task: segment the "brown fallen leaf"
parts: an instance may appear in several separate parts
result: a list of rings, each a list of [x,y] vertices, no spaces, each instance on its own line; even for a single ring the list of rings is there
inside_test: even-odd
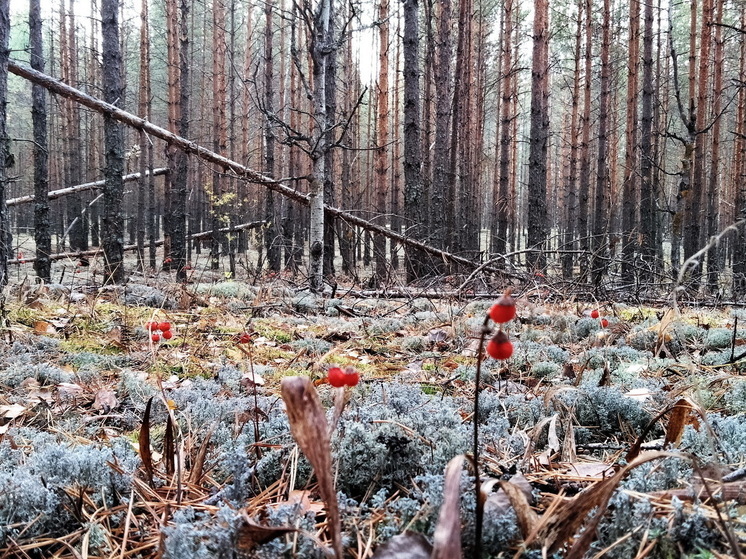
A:
[[[461,540],[460,502],[461,490],[461,474],[464,455],[458,455],[449,461],[445,471],[444,488],[444,501],[441,507],[433,539],[434,539],[431,559],[457,559],[462,557]]]
[[[341,521],[333,478],[330,442],[326,415],[317,392],[309,378],[305,377],[285,377],[281,384],[281,393],[284,401],[292,435],[313,467],[318,481],[319,491],[327,509],[328,525],[332,541],[332,547],[338,559],[342,559],[343,555],[341,532]]]
[[[10,405],[0,405],[0,417],[7,419],[14,419],[21,416],[26,412],[27,408],[19,404],[12,404]]]
[[[116,408],[119,404],[114,391],[104,388],[100,388],[96,394],[93,405],[94,409],[102,411],[103,413],[107,413]]]
[[[430,559],[432,547],[423,534],[408,531],[390,538],[385,544],[378,547],[372,558],[373,559]]]
[[[153,398],[152,396],[147,402],[139,435],[139,452],[148,483],[152,486],[153,482],[154,471],[152,455],[150,445],[150,415]]]
[[[55,327],[49,322],[40,320],[34,323],[34,333],[38,335],[54,335],[57,331]]]
[[[696,404],[687,398],[680,398],[674,405],[670,413],[664,441],[664,446],[671,445],[678,446],[684,433],[686,425],[693,425],[695,429],[699,426],[699,421],[696,410],[697,408]]]
[[[243,553],[251,551],[254,547],[268,542],[276,538],[298,530],[293,527],[276,527],[264,526],[255,522],[244,512],[243,520],[238,528],[236,536],[236,549]]]

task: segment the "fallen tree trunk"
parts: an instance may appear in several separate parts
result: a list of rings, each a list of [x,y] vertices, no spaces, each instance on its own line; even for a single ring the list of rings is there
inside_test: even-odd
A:
[[[66,195],[78,192],[97,189],[103,186],[105,181],[101,180],[72,186],[57,190],[49,191],[47,197],[50,201]],[[30,195],[9,199],[5,202],[8,207],[32,202],[36,199],[34,195]],[[140,172],[126,175],[122,177],[124,183],[136,181],[140,178]],[[153,176],[158,176],[167,174],[168,168],[159,168],[153,170]],[[149,176],[151,172],[147,171],[145,175]]]
[[[239,178],[264,186],[306,206],[310,204],[309,197],[277,180],[267,176],[207,149],[133,114],[91,96],[48,75],[11,60],[8,67],[10,72],[39,85],[48,90],[149,134],[230,172]],[[325,205],[325,212],[348,223],[384,236],[399,243],[419,249],[435,257],[471,268],[480,267],[480,263],[431,246],[363,219],[353,214],[335,207]],[[483,268],[487,271],[500,274],[507,277],[520,277],[495,268]]]
[[[90,257],[95,256],[103,252],[103,247],[98,248],[85,251],[79,251],[53,254],[49,255],[50,260],[74,259],[84,257]],[[257,228],[266,224],[266,221],[256,221],[218,229],[222,233],[227,233]],[[206,240],[212,237],[213,231],[205,231],[190,235],[188,240]],[[28,258],[12,259],[8,261],[8,264],[21,264],[34,262],[36,258]],[[124,251],[130,251],[138,249],[137,244],[132,244],[123,246]],[[162,239],[154,242],[155,246],[162,246],[164,242]]]

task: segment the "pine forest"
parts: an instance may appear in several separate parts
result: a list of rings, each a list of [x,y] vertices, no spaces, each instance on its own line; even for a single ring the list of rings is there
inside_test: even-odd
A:
[[[560,558],[740,558],[746,554],[746,228],[746,0],[0,0],[0,558],[351,558],[355,559]]]

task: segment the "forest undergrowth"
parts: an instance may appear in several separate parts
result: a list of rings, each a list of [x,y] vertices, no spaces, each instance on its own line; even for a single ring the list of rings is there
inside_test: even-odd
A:
[[[483,359],[478,396],[478,445],[482,522],[477,523],[473,455],[477,354],[486,316],[495,300],[444,300],[427,298],[373,299],[351,297],[340,287],[333,298],[316,296],[276,279],[257,287],[233,280],[190,284],[132,283],[120,288],[21,284],[8,289],[0,349],[0,557],[120,558],[347,557],[360,558],[481,557],[740,557],[746,534],[746,319],[732,308],[657,308],[617,303],[546,302],[552,292],[538,289],[517,298],[517,317],[503,326],[514,348],[510,360]],[[326,375],[332,366],[360,373],[356,386],[332,388]]]

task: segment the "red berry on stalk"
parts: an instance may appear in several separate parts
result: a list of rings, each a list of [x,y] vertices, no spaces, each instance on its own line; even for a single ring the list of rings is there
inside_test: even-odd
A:
[[[152,332],[154,330],[158,330],[158,324],[159,323],[150,321],[146,323],[146,330],[150,332]]]
[[[513,319],[516,315],[515,301],[514,300],[508,291],[503,295],[502,295],[492,307],[489,312],[490,318],[495,322],[500,324],[508,322]]]
[[[345,384],[350,387],[355,386],[359,383],[360,378],[360,374],[352,367],[347,367],[344,372],[344,376]]]
[[[172,338],[173,334],[170,330],[166,330],[162,332],[162,337],[167,340]]]
[[[242,344],[246,344],[251,342],[251,335],[245,332],[239,335],[238,339],[238,343]]]
[[[171,329],[171,325],[170,323],[166,321],[167,322],[162,322],[158,324],[158,329],[164,332],[169,330]]]
[[[498,331],[488,343],[486,349],[488,354],[495,359],[500,360],[504,360],[510,358],[513,352],[513,346],[508,337],[503,331]]]
[[[334,387],[343,387],[346,383],[346,374],[341,368],[337,367],[333,367],[328,370],[328,379],[329,383]]]
[[[151,337],[151,340],[155,343],[159,342],[160,340],[160,335],[156,333],[153,333]]]
[[[600,314],[598,310],[599,309],[593,309],[590,314],[591,318],[595,319],[599,318]]]
[[[607,328],[609,324],[608,320],[606,318],[602,318],[604,319],[601,319],[600,323],[603,328]]]

